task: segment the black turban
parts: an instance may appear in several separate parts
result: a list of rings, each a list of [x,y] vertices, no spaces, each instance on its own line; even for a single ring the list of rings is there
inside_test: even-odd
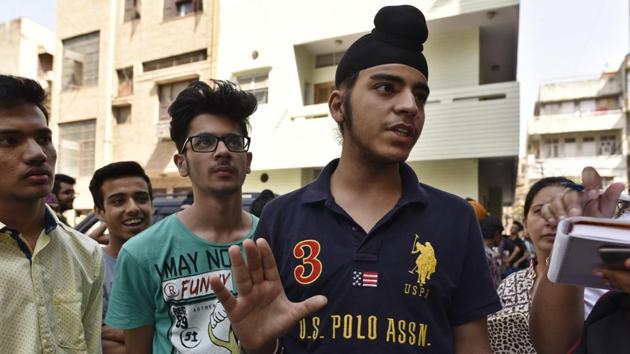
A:
[[[398,6],[389,6],[381,8],[374,18],[375,27],[372,32],[360,38],[349,47],[340,62],[337,68],[335,80],[337,87],[348,77],[364,69],[385,64],[402,64],[410,66],[420,71],[428,78],[428,68],[426,60],[423,54],[423,43],[428,39],[428,31],[425,18],[420,10],[410,5],[402,5]]]

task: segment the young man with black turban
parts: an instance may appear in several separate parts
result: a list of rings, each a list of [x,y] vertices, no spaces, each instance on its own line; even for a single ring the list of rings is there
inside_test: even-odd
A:
[[[215,278],[211,284],[224,306],[246,353],[269,353],[280,346],[287,353],[489,353],[485,316],[501,308],[486,262],[478,223],[472,208],[462,199],[418,182],[415,173],[405,162],[421,133],[425,118],[424,107],[429,94],[427,63],[422,51],[428,32],[424,15],[413,6],[389,6],[381,9],[374,18],[375,29],[352,44],[339,64],[336,74],[336,89],[329,97],[329,109],[340,129],[343,139],[341,158],[330,162],[312,184],[278,198],[267,205],[260,220],[256,241],[244,241],[247,263],[236,246],[229,249],[239,292],[237,299]]]

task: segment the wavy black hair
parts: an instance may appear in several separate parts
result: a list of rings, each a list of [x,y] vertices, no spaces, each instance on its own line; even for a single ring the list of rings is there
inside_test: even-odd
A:
[[[237,85],[229,81],[217,80],[211,80],[212,86],[205,82],[195,81],[189,84],[177,97],[168,109],[171,118],[170,125],[170,135],[180,153],[183,151],[183,145],[188,135],[190,123],[197,115],[207,113],[226,117],[236,122],[244,137],[249,135],[249,117],[257,110],[257,100],[253,94],[239,89]]]

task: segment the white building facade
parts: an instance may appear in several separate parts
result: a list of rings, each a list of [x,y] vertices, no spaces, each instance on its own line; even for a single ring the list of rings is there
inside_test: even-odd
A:
[[[232,0],[221,2],[218,41],[217,78],[229,78],[255,94],[259,100],[259,110],[252,118],[252,132],[253,171],[245,181],[244,192],[255,192],[267,188],[281,194],[298,188],[313,180],[324,165],[341,154],[336,125],[328,113],[327,96],[334,87],[334,75],[338,61],[352,42],[372,29],[374,15],[383,5],[402,3],[371,0],[267,1]],[[423,132],[408,161],[423,182],[461,196],[480,200],[494,215],[501,215],[502,206],[512,205],[515,187],[519,129],[519,86],[516,77],[519,2],[512,0],[407,1],[422,10],[428,20],[429,38],[424,46],[429,68],[429,84],[431,92],[426,108],[426,120]]]
[[[626,108],[625,103],[627,79],[625,72],[625,60],[619,71],[604,73],[599,77],[549,82],[541,85],[534,115],[530,120],[528,126],[528,153],[521,169],[525,185],[530,185],[542,177],[563,176],[579,181],[583,167],[591,166],[597,169],[603,178],[604,185],[614,182],[628,182],[628,157]]]
[[[22,17],[5,23],[0,23],[0,55],[2,59],[0,61],[0,73],[25,77],[38,81],[44,87],[47,92],[50,92],[54,78],[53,67],[53,60],[58,42],[53,31],[27,18]]]

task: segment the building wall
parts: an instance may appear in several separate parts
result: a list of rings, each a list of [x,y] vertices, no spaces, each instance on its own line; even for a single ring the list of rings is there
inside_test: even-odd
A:
[[[95,169],[113,161],[134,160],[144,165],[156,188],[171,189],[189,185],[188,180],[179,176],[171,159],[176,150],[174,145],[168,138],[168,134],[159,136],[158,131],[159,110],[158,87],[162,84],[191,79],[207,79],[213,76],[210,60],[215,55],[213,41],[216,36],[215,7],[218,0],[203,0],[203,11],[189,16],[163,19],[163,2],[152,4],[142,2],[140,9],[140,19],[124,22],[124,2],[115,0],[97,0],[88,2],[76,0],[59,0],[57,7],[57,31],[61,40],[99,30],[99,70],[98,85],[63,91],[61,85],[61,69],[57,75],[55,91],[58,97],[53,105],[53,124],[96,118],[96,140]],[[164,58],[204,49],[209,53],[207,60],[147,72],[143,72],[142,62]],[[118,98],[118,81],[116,69],[133,66],[133,95]],[[76,208],[91,208],[92,204],[87,186],[91,176],[79,176],[77,185],[80,195],[75,202]],[[123,124],[117,122],[113,113],[113,106],[131,106],[131,118]],[[63,68],[63,49],[59,49],[55,59],[55,68]]]
[[[565,176],[579,181],[583,167],[591,166],[598,170],[605,183],[614,182],[626,183],[628,179],[628,112],[626,77],[627,56],[617,72],[604,72],[598,77],[562,80],[544,83],[540,88],[534,116],[530,117],[528,122],[527,155],[519,161],[518,175],[517,199],[522,203],[528,188],[540,178],[552,176]],[[604,139],[605,144],[609,144],[611,135],[616,137],[616,149],[612,151],[604,148],[600,151],[600,142]],[[618,106],[609,102],[595,103],[602,97],[612,98],[614,102],[619,102]],[[560,103],[568,104],[560,111]],[[592,102],[588,105],[581,107],[582,102]],[[544,109],[554,105],[559,109]],[[566,138],[575,139],[567,143]],[[587,143],[585,138],[593,139]]]
[[[464,198],[469,197],[477,199],[479,194],[478,165],[478,159],[464,159],[462,160],[420,161],[408,162],[421,182]],[[243,188],[243,192],[258,192],[268,188],[277,194],[284,194],[305,186],[317,177],[312,170],[307,168],[301,169],[283,169],[254,171],[247,175]],[[269,176],[267,182],[261,182],[260,176],[264,173]]]
[[[265,189],[269,189],[278,194],[285,194],[303,186],[302,179],[302,169],[281,169],[277,170],[254,171],[247,175],[245,182],[242,188],[243,192],[259,192]],[[264,173],[268,174],[268,178],[267,182],[261,182],[260,176]]]
[[[0,72],[5,73],[19,74],[20,43],[20,30],[21,24],[19,19],[13,21],[0,24],[0,54],[1,52],[4,60],[0,60]]]
[[[340,150],[337,140],[336,125],[328,115],[326,105],[312,105],[312,84],[334,80],[335,67],[315,68],[313,48],[327,46],[329,52],[343,49],[332,44],[340,39],[343,47],[371,29],[374,14],[383,4],[377,1],[343,1],[321,1],[316,4],[279,1],[270,6],[243,0],[222,3],[218,69],[218,77],[234,77],[245,71],[269,70],[269,101],[252,117],[253,133],[252,149],[258,157],[253,164],[253,170],[297,168],[320,166],[338,155]],[[430,23],[431,33],[425,46],[429,68],[429,82],[432,90],[426,110],[427,119],[422,137],[409,158],[413,161],[454,159],[518,155],[518,127],[519,87],[517,82],[504,82],[479,86],[480,66],[480,33],[478,21],[486,16],[475,14],[462,23],[452,20]],[[436,1],[432,2],[411,2],[424,10],[428,20],[447,13],[446,8],[458,15],[478,6],[504,6],[505,2]],[[347,20],[335,22],[334,26],[321,26],[321,20],[333,12]],[[308,13],[308,16],[286,16],[294,11],[298,14]],[[260,54],[255,60],[250,54],[255,50]],[[310,119],[309,115],[324,116],[320,119]]]
[[[463,198],[469,197],[477,200],[479,184],[478,175],[478,159],[463,159],[461,160],[423,161],[413,161],[409,163],[418,176],[420,182],[459,196]]]
[[[425,53],[429,68],[429,83],[432,90],[454,87],[458,87],[475,86],[479,84],[479,60],[480,56],[479,47],[479,28],[449,32],[443,32],[431,33],[425,45],[426,49]]]
[[[46,83],[45,73],[39,73],[39,54],[44,53],[55,54],[57,42],[54,32],[45,27],[26,18],[19,18],[8,22],[0,24],[0,52],[2,56],[2,60],[0,60],[0,72],[9,74],[22,76],[38,80],[44,87]]]

